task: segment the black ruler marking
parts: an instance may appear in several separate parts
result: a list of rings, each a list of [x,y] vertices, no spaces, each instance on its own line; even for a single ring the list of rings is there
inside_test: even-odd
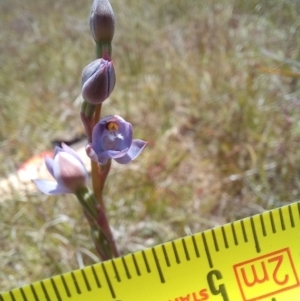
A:
[[[260,246],[258,240],[256,231],[255,226],[253,219],[253,217],[250,217],[251,227],[253,235],[254,241],[255,241],[255,245],[257,253],[260,253],[261,251]]]
[[[43,281],[40,282],[40,283],[45,296],[47,300],[47,301],[51,301],[49,297],[48,293],[46,289]]]
[[[84,269],[81,269],[82,274],[84,279],[85,284],[88,291],[91,291],[91,288],[87,277],[85,273]]]
[[[65,290],[68,297],[71,297],[71,294],[69,289],[65,280],[64,275],[61,275],[61,279]]]
[[[0,301],[4,301],[3,296],[2,298],[2,294],[0,294]]]
[[[24,301],[27,301],[27,298],[22,287],[20,289],[22,297],[23,297]]]
[[[16,301],[15,297],[14,296],[12,291],[9,292],[9,293],[12,300],[12,301]]]
[[[165,283],[164,275],[163,274],[160,266],[159,261],[156,254],[155,248],[152,248],[152,251],[156,265],[160,279],[161,283]]]
[[[181,239],[183,246],[186,258],[187,261],[191,260],[190,259],[190,258],[186,244],[185,240],[183,237],[182,240]]]
[[[173,240],[172,242],[172,246],[176,261],[177,264],[180,264],[180,259],[177,251],[176,246]]]
[[[95,280],[98,287],[99,288],[101,288],[101,284],[96,272],[96,271],[93,265],[91,266],[94,277]]]
[[[213,242],[214,242],[215,249],[218,253],[219,249],[218,244],[214,229],[210,230],[212,231]]]
[[[58,301],[62,301],[61,297],[55,283],[53,278],[51,278],[50,281],[51,283],[55,293],[58,300]]]
[[[39,299],[33,285],[31,284],[30,283],[30,287],[33,295],[35,299],[35,301],[39,301]]]
[[[112,285],[109,277],[105,268],[105,264],[103,262],[102,265],[101,264],[106,280],[106,281],[110,290],[110,292],[113,298],[116,298],[116,296]]]
[[[276,233],[276,229],[275,225],[272,211],[269,211],[270,220],[271,222],[272,232],[275,233]]]
[[[272,298],[271,301],[276,301],[276,298]]]
[[[291,205],[288,205],[289,216],[291,224],[291,227],[294,228],[295,226],[293,215]]]
[[[112,261],[111,259],[112,264],[116,277],[117,281],[120,282],[121,280],[119,273],[115,264],[115,262],[113,258]]]
[[[213,268],[213,265],[210,253],[208,247],[206,240],[205,233],[206,232],[202,232],[201,234],[205,250],[209,265],[210,268]]]
[[[27,298],[22,287],[20,289],[22,296],[24,300],[25,301],[27,301]]]
[[[279,213],[280,217],[281,227],[283,231],[286,230],[284,219],[282,211],[282,208],[279,208]]]
[[[152,272],[151,271],[148,261],[146,255],[144,251],[142,251],[142,254],[145,265],[148,273]]]
[[[192,237],[192,240],[196,256],[198,259],[200,256],[200,255],[197,244],[196,239],[194,235],[190,236]]]
[[[225,229],[222,225],[221,229],[224,243],[225,247],[225,248],[229,248],[228,241],[226,235]]]
[[[137,275],[140,276],[141,276],[141,273],[136,259],[134,254],[133,253],[131,254],[133,261],[136,271]]]
[[[243,220],[240,221],[242,229],[242,230],[244,241],[245,242],[247,243],[248,241],[247,233],[246,232],[244,222]]]
[[[263,214],[260,214],[259,217],[260,217],[260,221],[262,229],[263,236],[266,236],[267,235],[265,226],[263,216]]]
[[[71,272],[71,274],[73,281],[74,284],[77,292],[79,294],[81,294],[81,291],[79,286],[77,282],[77,280],[73,272]]]
[[[297,204],[298,210],[298,214],[300,219],[300,202],[298,202]]]
[[[166,263],[167,266],[170,267],[170,263],[168,255],[166,250],[165,245],[162,245],[162,248],[164,256]]]
[[[231,223],[231,229],[233,234],[234,242],[236,246],[238,245],[238,241],[235,229],[234,223]]]
[[[126,273],[127,278],[130,279],[131,279],[131,275],[129,271],[128,267],[125,260],[125,257],[121,257],[122,262]]]

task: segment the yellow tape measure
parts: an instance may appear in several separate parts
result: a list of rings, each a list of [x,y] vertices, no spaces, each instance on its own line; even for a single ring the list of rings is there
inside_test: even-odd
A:
[[[300,301],[300,203],[295,203],[207,231],[186,237],[116,259],[86,267],[72,272],[57,276],[0,294],[0,301],[132,301],[280,301]]]

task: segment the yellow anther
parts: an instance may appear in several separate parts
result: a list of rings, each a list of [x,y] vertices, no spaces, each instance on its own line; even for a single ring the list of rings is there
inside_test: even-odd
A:
[[[107,130],[112,131],[117,131],[119,128],[118,124],[115,122],[108,122],[106,126]]]

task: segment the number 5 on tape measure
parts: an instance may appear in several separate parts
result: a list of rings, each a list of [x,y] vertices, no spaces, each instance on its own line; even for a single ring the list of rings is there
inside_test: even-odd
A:
[[[0,301],[142,301],[295,301],[300,301],[300,202],[289,205],[207,231],[186,237],[122,257],[57,276],[0,294]]]

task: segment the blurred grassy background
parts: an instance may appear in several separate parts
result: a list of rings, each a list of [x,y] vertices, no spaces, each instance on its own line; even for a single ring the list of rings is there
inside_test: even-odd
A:
[[[117,74],[117,84],[111,97],[104,105],[104,114],[119,114],[134,124],[135,137],[149,141],[149,146],[139,158],[128,166],[114,166],[107,183],[105,198],[111,222],[119,245],[123,253],[134,251],[191,233],[196,232],[298,200],[300,195],[300,117],[300,4],[298,0],[215,0],[185,0],[121,1],[111,0],[116,19],[116,32],[113,44],[113,57]],[[94,45],[89,31],[88,20],[91,1],[67,0],[54,1],[50,0],[1,0],[0,5],[1,30],[0,35],[0,163],[0,176],[4,177],[33,155],[51,148],[50,141],[61,134],[73,136],[83,131],[78,114],[79,108],[72,104],[80,92],[80,72],[94,57]],[[0,203],[0,292],[14,287],[93,263],[96,258],[88,227],[78,202],[73,196],[50,197],[37,193],[22,201],[16,196],[9,201]]]

